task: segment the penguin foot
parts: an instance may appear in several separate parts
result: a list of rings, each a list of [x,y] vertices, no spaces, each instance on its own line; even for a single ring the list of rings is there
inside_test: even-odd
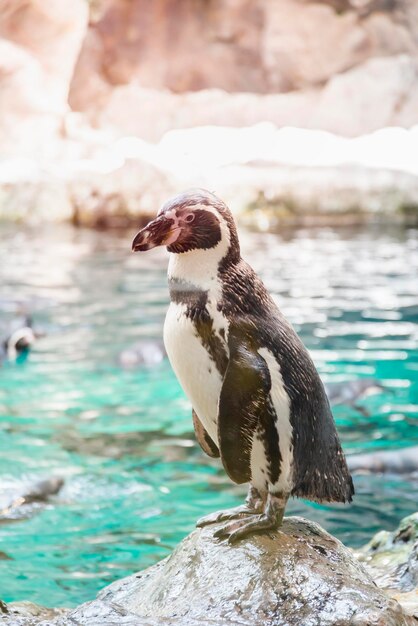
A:
[[[243,519],[225,524],[214,533],[214,537],[221,539],[227,539],[229,544],[232,544],[238,540],[246,536],[257,532],[269,530],[275,530],[281,526],[283,519],[287,498],[277,497],[269,495],[264,512],[260,514],[253,514]]]
[[[277,529],[279,525],[276,521],[271,519],[265,514],[260,514],[258,515],[253,515],[249,518],[242,520],[226,524],[214,533],[214,537],[221,539],[227,539],[229,544],[233,544],[238,540],[250,534],[257,532]]]
[[[251,515],[262,513],[264,506],[264,500],[260,493],[254,486],[250,484],[247,497],[244,505],[239,506],[224,510],[217,511],[201,518],[196,523],[196,527],[201,527],[222,521],[237,519]]]
[[[245,504],[229,509],[217,511],[202,517],[196,523],[196,527],[202,527],[219,522],[228,520],[237,519],[250,515],[253,515],[258,512],[262,512],[262,506],[258,511],[252,508]]]

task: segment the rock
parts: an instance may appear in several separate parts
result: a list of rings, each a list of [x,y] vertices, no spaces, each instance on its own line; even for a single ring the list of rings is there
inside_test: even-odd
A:
[[[360,562],[364,563],[378,586],[384,589],[387,593],[401,602],[407,612],[418,619],[418,512],[403,519],[396,530],[392,532],[386,531],[381,531],[374,536],[368,544],[354,553]]]
[[[414,617],[417,622],[418,618],[418,590],[414,589],[413,591],[409,592],[390,592],[391,597],[398,601],[404,609],[405,613]]]
[[[72,208],[72,219],[74,224],[92,226],[97,228],[120,227],[126,227],[134,223],[138,226],[145,225],[150,218],[154,218],[163,200],[173,194],[175,186],[172,176],[161,168],[140,158],[132,159],[122,157],[118,163],[109,165],[115,169],[109,171],[77,171],[67,185],[67,190]]]
[[[189,0],[174,9],[171,0],[157,0],[149,10],[147,0],[99,0],[92,2],[88,33],[86,0],[77,0],[68,5],[57,0],[45,4],[40,0],[0,0],[0,156],[35,156],[40,170],[37,181],[17,181],[0,191],[0,203],[6,216],[16,213],[24,219],[52,203],[63,216],[71,213],[63,185],[46,184],[47,172],[43,159],[58,159],[76,146],[67,132],[68,100],[74,109],[85,112],[95,127],[111,129],[119,136],[130,133],[156,142],[170,129],[212,124],[238,127],[269,120],[279,127],[290,125],[306,128],[320,128],[352,136],[389,124],[408,127],[418,122],[418,6],[410,0],[331,0],[319,2],[288,0],[274,3],[263,0],[242,0],[196,3]]]
[[[292,125],[308,128],[318,128],[352,136],[392,123],[407,127],[417,123],[418,77],[418,9],[412,0],[339,1],[329,0],[318,2],[294,0],[271,2],[264,0],[220,0],[216,3],[194,3],[189,0],[174,10],[170,0],[156,0],[151,11],[144,8],[147,0],[103,0],[94,13],[72,79],[69,101],[74,110],[86,112],[93,123],[104,127],[108,124],[150,140],[159,139],[166,130],[208,124],[242,126],[268,120],[279,126]]]
[[[355,136],[388,126],[411,126],[415,123],[418,109],[418,59],[406,55],[371,60],[356,68],[343,74],[334,76],[325,87],[317,107],[312,113],[312,126],[351,136]]]
[[[403,5],[407,4],[405,2],[399,3],[398,0],[306,0],[304,1],[323,3],[331,6],[339,13],[343,13],[350,10],[355,10],[359,15],[363,16],[368,15],[372,12],[377,11],[381,12],[386,11],[393,11],[397,4]]]
[[[350,137],[354,137],[388,126],[410,127],[418,122],[418,59],[408,55],[401,55],[370,60],[354,69],[335,75],[322,87],[310,87],[303,90],[282,93],[261,95],[253,93],[227,93],[214,88],[183,94],[147,89],[135,82],[113,88],[99,106],[90,107],[88,114],[93,124],[103,128],[110,127],[120,134],[136,135],[150,141],[158,141],[166,132],[175,129],[209,125],[237,127],[249,126],[268,121],[279,127],[291,126],[320,129]],[[133,110],[141,111],[141,115],[132,115]]]
[[[281,624],[288,626],[304,624],[327,626],[362,626],[375,624],[381,626],[405,626],[414,622],[402,612],[398,603],[388,597],[376,587],[369,576],[348,549],[314,523],[298,518],[286,518],[282,531],[254,536],[233,546],[213,539],[214,526],[195,531],[184,540],[168,558],[140,573],[117,582],[104,589],[95,600],[68,613],[67,621],[83,626],[96,622],[107,623],[189,626],[203,624],[254,626]]]
[[[48,90],[45,84],[46,78],[39,63],[31,53],[4,39],[0,39],[0,88],[2,96],[0,100],[0,134],[1,140],[0,157],[23,153],[32,153],[42,145],[42,140],[55,138],[59,130],[61,116],[63,112],[61,107],[57,108],[56,103],[48,101]]]
[[[16,154],[35,154],[39,157],[50,154],[60,133],[64,115],[68,110],[67,98],[70,80],[87,24],[87,6],[84,0],[76,0],[69,5],[58,0],[51,0],[47,5],[41,0],[0,0],[0,122],[1,154],[9,156]]]
[[[122,155],[117,155],[113,145],[110,141],[108,146],[98,148],[86,158],[81,147],[76,158],[69,159],[61,150],[60,157],[43,164],[42,168],[35,162],[29,160],[15,159],[3,163],[3,167],[0,171],[0,219],[36,224],[47,221],[72,221],[74,224],[100,228],[117,227],[125,227],[133,223],[140,225],[154,216],[162,202],[176,191],[175,183],[170,173],[151,163],[139,158],[131,159]]]
[[[265,0],[223,0],[197,3],[187,0],[174,8],[172,0],[156,0],[150,9],[146,0],[96,0],[90,3],[90,23],[87,30],[87,1],[75,0],[70,6],[57,0],[0,0],[0,218],[36,223],[50,218],[98,227],[121,226],[153,214],[165,197],[191,186],[205,186],[216,191],[240,210],[246,207],[245,220],[261,228],[294,225],[355,223],[388,215],[393,219],[415,224],[418,213],[418,170],[415,165],[416,131],[400,139],[401,129],[390,129],[358,138],[358,144],[342,145],[343,137],[311,131],[309,135],[289,126],[324,129],[351,137],[389,124],[409,127],[418,122],[418,4],[411,0],[282,0],[276,3]],[[143,142],[139,154],[130,155],[119,146],[130,141]],[[253,132],[253,125],[265,126],[263,142]],[[67,96],[72,107],[86,114],[70,113]]]
[[[88,33],[74,73],[70,96],[70,104],[77,110],[93,107],[96,95],[89,86],[88,101],[83,89],[91,76],[99,97],[104,95],[105,85],[114,86],[136,82],[145,88],[164,89],[180,93],[216,88],[231,92],[275,93],[314,87],[327,81],[333,76],[359,65],[371,58],[402,53],[418,53],[418,45],[415,36],[414,14],[411,0],[337,3],[333,0],[318,2],[284,0],[274,3],[263,0],[220,0],[216,3],[194,3],[189,0],[174,8],[170,0],[156,0],[150,10],[146,0],[119,1],[101,1],[92,14]]]
[[[68,85],[74,69],[74,64],[77,57],[87,24],[87,8],[81,0],[75,0],[69,6],[59,0],[49,0],[47,8],[42,0],[0,0],[1,21],[0,26],[0,36],[13,42],[22,49],[31,53],[49,77],[48,96],[58,107],[63,105],[68,94]]]
[[[418,445],[404,448],[360,454],[355,454],[347,456],[347,462],[351,472],[408,474],[418,472]]]
[[[53,176],[48,178],[44,176],[37,181],[29,180],[11,181],[0,184],[0,219],[32,224],[36,225],[43,222],[52,221],[58,222],[71,220],[73,213],[73,207],[65,183]]]
[[[95,109],[100,109],[107,101],[115,86],[108,82],[106,76],[102,75],[101,66],[103,51],[102,39],[98,33],[91,29],[86,33],[69,87],[69,105],[76,111],[87,111],[92,107],[92,103],[95,102]]]
[[[100,227],[139,225],[155,214],[158,208],[169,196],[191,187],[202,187],[214,190],[228,203],[238,219],[252,226],[263,229],[290,226],[355,224],[373,221],[384,221],[416,224],[418,220],[418,162],[409,156],[414,154],[418,131],[418,126],[408,131],[392,128],[357,138],[349,139],[318,131],[289,128],[280,129],[266,123],[246,128],[208,127],[172,131],[156,145],[135,137],[116,137],[105,133],[71,129],[72,137],[67,151],[41,165],[33,159],[9,159],[0,166],[0,218],[36,222],[47,220],[71,220],[77,224]]]
[[[324,84],[333,76],[341,73],[365,61],[368,57],[379,53],[379,46],[373,45],[365,28],[365,21],[360,21],[355,11],[349,10],[339,14],[329,3],[318,3],[310,2],[302,4],[293,0],[284,0],[276,3],[264,2],[265,25],[263,35],[263,62],[267,76],[269,91],[276,92],[291,91]],[[387,48],[386,54],[391,54]]]
[[[96,69],[110,85],[126,84],[135,77],[145,87],[167,88],[176,92],[202,89],[209,85],[237,91],[265,91],[265,80],[261,58],[262,50],[263,9],[259,0],[249,0],[196,3],[189,0],[174,7],[168,0],[154,0],[151,8],[147,0],[137,0],[126,2],[115,1],[103,3],[103,7],[89,27],[91,32],[98,36],[100,44],[100,53],[97,57]],[[78,95],[82,87],[77,80],[79,72],[83,72],[82,64],[89,59],[82,53],[75,71],[70,102],[77,109]],[[86,44],[91,50],[91,42],[87,38]],[[99,47],[98,41],[95,50]]]
[[[170,192],[193,187],[202,187],[214,190],[228,203],[237,218],[243,222],[261,228],[272,228],[289,225],[360,223],[373,220],[413,221],[418,218],[418,168],[414,160],[405,160],[404,155],[413,153],[418,132],[418,127],[411,130],[389,129],[356,139],[346,139],[318,131],[305,131],[293,128],[279,129],[267,123],[246,128],[204,127],[168,132],[157,145],[132,137],[122,138],[109,145],[108,153],[113,160],[126,162],[121,169],[101,175],[90,174],[84,178],[87,189],[97,189],[99,199],[109,190],[121,194],[128,199],[132,218],[146,208],[154,215],[158,206],[167,198]],[[81,199],[80,205],[89,216],[89,202]],[[117,180],[125,181],[123,187]]]
[[[121,135],[135,135],[152,142],[159,141],[169,130],[211,125],[237,127],[246,127],[260,122],[269,121],[280,127],[285,126],[309,127],[320,96],[317,90],[279,94],[229,93],[216,89],[209,89],[179,95],[165,90],[146,89],[136,83],[115,87],[101,106],[88,111],[89,118],[93,124],[101,128],[109,127]],[[141,111],[141,115],[131,115],[132,110]]]
[[[56,618],[65,615],[66,609],[52,609],[40,606],[28,601],[5,603],[0,600],[0,624],[7,626],[49,626]]]
[[[170,556],[144,571],[115,582],[101,591],[96,599],[71,610],[54,610],[27,603],[0,603],[0,623],[9,626],[93,626],[99,624],[116,624],[126,626],[200,626],[208,624],[231,626],[380,626],[412,626],[417,622],[403,611],[399,603],[378,589],[367,572],[349,550],[315,523],[296,517],[285,519],[282,530],[253,536],[232,546],[213,538],[214,526],[196,530],[183,540]],[[397,535],[399,539],[416,534],[416,520],[412,525],[405,520]],[[409,608],[413,603],[413,596],[407,592],[398,594]],[[416,571],[405,586],[410,587],[416,579]]]

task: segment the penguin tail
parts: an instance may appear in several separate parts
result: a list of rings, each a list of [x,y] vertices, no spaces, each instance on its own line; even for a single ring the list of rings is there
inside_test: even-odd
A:
[[[306,467],[292,491],[291,495],[321,503],[326,502],[336,502],[347,503],[351,502],[355,493],[353,481],[348,469],[343,453],[339,450],[340,454],[333,458],[333,463],[318,464],[316,467]]]
[[[343,485],[332,485],[316,484],[311,481],[307,482],[303,482],[294,487],[291,494],[292,496],[320,503],[348,503],[352,502],[355,491],[351,476],[348,476],[346,483]]]

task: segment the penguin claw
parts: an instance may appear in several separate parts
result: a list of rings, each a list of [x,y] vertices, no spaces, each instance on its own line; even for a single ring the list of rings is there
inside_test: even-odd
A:
[[[280,526],[281,520],[262,514],[253,515],[249,518],[248,518],[230,523],[224,525],[215,532],[213,536],[218,539],[227,539],[228,543],[231,544],[244,537],[251,534],[263,531],[275,530]]]
[[[253,524],[259,522],[263,515],[253,514],[250,519],[240,520],[225,524],[216,531],[213,536],[219,539],[228,539],[228,542],[232,542],[241,536],[245,535],[244,530],[248,527],[249,523]]]
[[[223,521],[238,519],[246,516],[253,515],[257,512],[255,510],[245,505],[241,505],[233,508],[214,512],[203,517],[199,519],[196,523],[196,527],[202,527]]]
[[[234,535],[237,527],[235,523],[230,523],[224,525],[216,531],[214,532],[213,536],[218,539],[227,539],[229,543],[229,541],[230,537]]]

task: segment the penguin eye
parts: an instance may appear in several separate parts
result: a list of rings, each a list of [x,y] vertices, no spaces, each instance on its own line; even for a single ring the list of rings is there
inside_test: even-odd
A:
[[[195,217],[196,216],[192,213],[189,213],[185,218],[185,222],[190,223],[192,223],[194,221]]]

